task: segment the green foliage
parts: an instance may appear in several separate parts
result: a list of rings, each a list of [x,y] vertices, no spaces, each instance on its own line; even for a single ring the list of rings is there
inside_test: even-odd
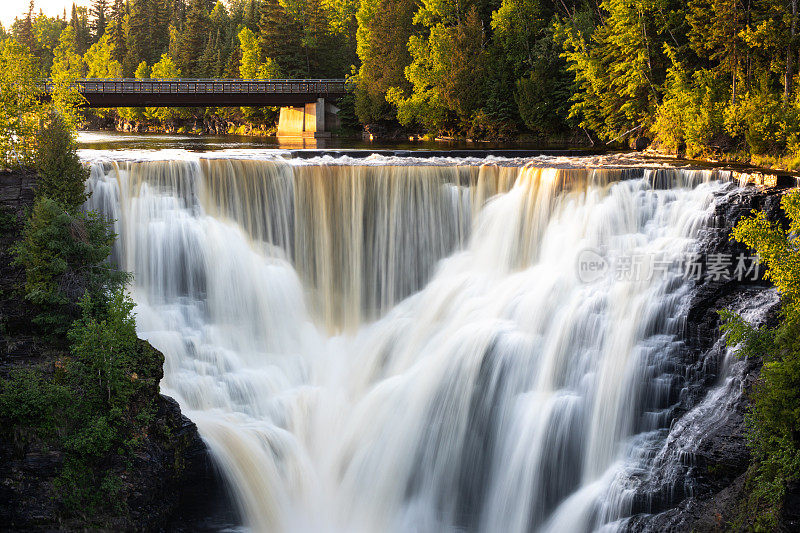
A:
[[[738,521],[738,527],[760,531],[771,531],[777,528],[788,484],[800,480],[800,366],[800,253],[796,239],[797,231],[800,227],[800,192],[795,191],[783,197],[781,204],[790,222],[788,233],[778,223],[768,221],[763,212],[755,213],[753,217],[740,220],[730,237],[753,248],[767,266],[766,277],[773,282],[781,295],[782,324],[774,328],[755,328],[734,313],[722,311],[723,328],[730,346],[740,345],[740,354],[749,357],[762,357],[764,362],[760,377],[751,394],[752,404],[746,416],[748,445],[753,455],[753,462],[749,471],[749,493]]]
[[[789,220],[788,232],[779,223],[767,220],[765,212],[754,212],[752,217],[740,220],[732,232],[731,238],[753,248],[767,267],[765,278],[771,281],[781,294],[784,307],[788,316],[800,316],[800,254],[798,248],[797,235],[800,235],[800,193],[793,192],[782,197],[781,206]]]
[[[13,39],[8,39],[0,43],[0,165],[6,167],[30,165],[34,159],[34,133],[38,126],[38,119],[43,107],[39,99],[40,91],[38,84],[39,71],[33,56],[25,47]]]
[[[109,508],[117,513],[124,514],[127,507],[126,502],[120,498],[121,486],[121,479],[117,474],[97,472],[85,461],[75,457],[70,457],[65,462],[62,470],[54,482],[54,486],[64,506],[69,512],[89,517],[93,516],[101,510]]]
[[[719,314],[721,323],[720,330],[726,337],[727,346],[738,347],[738,356],[744,358],[757,358],[775,351],[775,340],[773,332],[766,328],[758,328],[749,323],[740,315],[729,310],[719,310]]]
[[[679,29],[681,3],[657,0],[638,1],[624,0],[604,0],[600,6],[607,15],[600,26],[591,31],[580,18],[559,26],[559,33],[565,40],[565,55],[579,87],[570,115],[580,120],[582,126],[593,130],[604,139],[614,140],[638,130],[648,131],[659,103],[670,60],[666,54],[665,46]]]
[[[124,47],[126,52],[123,67],[126,72],[131,73],[141,61],[145,61],[149,64],[155,63],[167,50],[169,39],[170,14],[167,9],[168,5],[160,0],[130,0],[127,16],[123,15],[123,20]]]
[[[56,361],[52,372],[41,366],[17,370],[0,380],[0,430],[15,439],[39,440],[65,452],[64,466],[54,482],[54,487],[68,515],[78,515],[90,525],[93,515],[102,510],[125,513],[125,503],[112,497],[121,491],[120,478],[109,459],[116,455],[127,457],[136,452],[154,420],[153,400],[156,396],[164,357],[136,337],[132,302],[121,288],[95,302],[86,294],[79,304],[84,314],[70,327],[71,356]]]
[[[60,36],[64,27],[65,21],[39,14],[33,21],[33,30],[36,40],[36,49],[32,51],[39,60],[40,67],[43,73],[49,74],[52,68],[54,56],[54,51],[59,42]]]
[[[800,116],[796,107],[792,106],[786,106],[773,94],[761,92],[757,94],[747,93],[735,104],[730,105],[725,112],[725,123],[726,129],[731,135],[744,137],[752,154],[776,153],[784,150],[789,142],[797,143],[798,134],[800,134]]]
[[[63,31],[59,39],[59,43],[54,52],[54,59],[51,77],[53,85],[52,96],[52,105],[56,112],[62,116],[70,128],[74,128],[81,118],[76,108],[85,103],[85,99],[80,93],[76,81],[84,76],[85,64],[76,44],[76,34],[73,26],[67,26]]]
[[[38,173],[37,190],[37,195],[47,197],[55,201],[71,212],[76,212],[86,199],[84,184],[88,176],[88,171],[82,164],[76,153],[77,146],[74,137],[74,133],[67,123],[64,117],[56,112],[51,112],[43,126],[36,137],[36,150],[35,167]]]
[[[145,61],[141,61],[137,67],[134,74],[135,78],[140,79],[150,78],[151,74],[151,68]]]
[[[0,206],[0,233],[9,232],[17,226],[17,215],[10,209]]]
[[[405,72],[413,87],[411,95],[406,97],[403,90],[395,87],[388,91],[387,99],[397,107],[397,117],[402,125],[419,124],[432,132],[457,129],[457,122],[467,123],[474,112],[478,110],[484,95],[482,91],[488,58],[485,48],[485,36],[482,23],[474,6],[468,13],[454,12],[442,5],[432,2],[418,11],[414,21],[430,27],[430,33],[427,39],[414,35],[409,40],[409,50],[413,59]],[[459,20],[456,25],[447,25],[444,21]]]
[[[150,77],[154,79],[176,79],[181,77],[182,73],[172,58],[167,54],[163,54],[159,60],[159,61],[154,64],[150,72]]]
[[[23,267],[26,273],[25,298],[37,306],[38,312],[32,321],[46,334],[52,336],[62,336],[76,315],[75,303],[79,296],[87,292],[100,302],[105,294],[126,282],[127,275],[113,269],[112,265],[105,261],[111,250],[115,236],[109,232],[107,223],[95,214],[71,214],[55,201],[41,196],[36,202],[30,217],[25,226],[22,240],[15,245],[15,263]]]
[[[83,365],[87,379],[95,380],[96,389],[101,391],[109,409],[113,412],[126,406],[134,390],[135,381],[131,379],[133,373],[138,340],[136,335],[133,311],[134,304],[120,288],[113,293],[101,320],[93,316],[95,306],[87,291],[79,304],[83,312],[82,318],[74,323],[68,334],[71,341],[73,357]]]
[[[84,55],[84,60],[87,66],[87,78],[118,78],[122,77],[122,64],[113,57],[113,48],[110,34],[105,34],[100,40],[92,45]]]
[[[244,28],[239,34],[238,37],[241,44],[241,55],[240,74],[243,79],[272,79],[281,77],[280,71],[278,65],[272,58],[268,57],[261,59],[261,48],[254,33],[248,28]]]
[[[611,143],[638,137],[655,138],[660,147],[698,157],[726,150],[748,150],[753,163],[779,157],[800,161],[800,106],[796,89],[798,66],[798,14],[786,0],[762,0],[744,3],[734,0],[557,0],[230,0],[96,0],[91,10],[75,6],[68,21],[27,12],[10,29],[15,41],[32,52],[33,67],[56,80],[55,105],[72,125],[80,118],[74,110],[80,102],[72,82],[84,71],[80,55],[90,76],[161,76],[142,72],[136,65],[155,65],[166,55],[179,73],[188,77],[317,78],[353,76],[353,111],[362,124],[402,125],[436,134],[459,134],[478,138],[507,137],[523,128],[542,137],[580,128]],[[208,109],[119,110],[120,118],[166,123],[193,115],[271,120],[276,114],[252,109]],[[0,152],[7,166],[18,156],[0,140]],[[31,153],[14,146],[23,165]]]
[[[173,79],[180,78],[182,74],[175,61],[166,53],[161,56],[160,60],[153,65],[150,71],[150,77],[154,79]],[[182,118],[188,116],[187,109],[163,107],[149,107],[144,109],[144,116],[150,119],[165,121],[177,118]],[[140,68],[137,67],[137,73]]]
[[[514,98],[521,118],[530,130],[539,133],[549,133],[565,129],[568,114],[569,86],[569,81],[568,77],[559,64],[543,58],[535,63],[529,74],[517,80],[515,84]]]
[[[394,118],[394,112],[387,102],[386,95],[390,88],[396,87],[401,91],[409,90],[410,86],[404,75],[404,69],[412,61],[408,48],[408,42],[413,30],[413,17],[417,6],[415,2],[408,0],[395,1],[383,0],[361,0],[356,17],[358,22],[357,39],[357,51],[361,64],[358,70],[355,92],[355,111],[360,121],[365,124]]]
[[[684,145],[686,153],[691,157],[701,155],[708,149],[714,137],[721,134],[724,128],[723,117],[727,95],[711,72],[703,70],[696,71],[690,80],[689,73],[676,63],[669,71],[667,78],[667,90],[662,104],[658,109],[653,129],[657,141],[669,152],[678,153]]]
[[[2,427],[10,429],[14,426],[35,428],[36,437],[46,440],[56,438],[72,399],[70,391],[66,386],[38,368],[33,369],[15,369],[4,379],[0,380],[0,418],[3,422]]]
[[[144,118],[145,108],[137,108],[127,107],[125,108],[118,108],[117,112],[121,119],[131,121],[138,120]],[[150,78],[151,69],[147,62],[143,61],[140,62],[135,70],[135,78],[140,79]]]
[[[211,29],[211,18],[206,8],[207,2],[203,0],[193,0],[191,4],[175,56],[181,71],[192,77],[206,77],[206,66],[203,61],[203,55],[206,50],[206,46],[209,40],[209,33]]]

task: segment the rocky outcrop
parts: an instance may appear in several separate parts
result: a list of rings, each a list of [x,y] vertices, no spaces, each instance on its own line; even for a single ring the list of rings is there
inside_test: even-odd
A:
[[[0,172],[0,209],[4,209],[8,213],[16,213],[20,212],[27,206],[32,205],[34,196],[36,176],[34,172],[27,171],[19,172],[7,172]]]
[[[133,454],[112,452],[103,459],[102,469],[115,475],[121,482],[115,497],[124,503],[120,512],[101,511],[99,516],[78,516],[65,514],[56,484],[67,457],[64,451],[27,430],[16,427],[12,432],[0,427],[0,528],[4,531],[68,531],[83,530],[88,526],[101,527],[116,531],[191,531],[218,530],[224,525],[238,525],[239,521],[196,425],[182,414],[176,401],[159,393],[158,384],[163,374],[163,355],[144,340],[138,345],[150,367],[140,369],[139,375],[149,383],[134,401],[154,406],[154,417],[145,424],[143,433]],[[13,370],[31,368],[53,369],[67,355],[65,348],[31,333],[28,304],[19,296],[25,273],[12,262],[10,246],[19,239],[26,210],[32,206],[36,175],[28,172],[0,174],[0,378],[6,378]]]
[[[628,530],[640,532],[681,531],[728,531],[736,518],[745,492],[745,477],[750,461],[745,435],[745,414],[749,404],[748,395],[763,363],[757,359],[742,360],[731,356],[719,332],[720,321],[717,310],[733,309],[753,323],[773,325],[776,321],[779,302],[777,292],[764,280],[762,275],[741,280],[704,278],[695,288],[688,308],[685,332],[685,380],[669,431],[659,448],[652,450],[653,457],[649,470],[640,478],[634,503],[634,516],[628,523]],[[730,241],[730,232],[740,218],[755,209],[765,210],[771,220],[784,220],[779,204],[784,189],[747,187],[729,190],[718,197],[713,223],[706,229],[698,251],[707,257],[711,254],[725,254],[735,259],[740,254],[751,255],[744,246]],[[800,523],[791,514],[791,499],[799,497],[791,491],[783,526],[788,530],[800,530]]]

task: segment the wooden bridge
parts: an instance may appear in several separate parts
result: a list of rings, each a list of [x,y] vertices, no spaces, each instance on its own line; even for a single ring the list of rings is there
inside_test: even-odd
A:
[[[345,94],[345,79],[300,80],[292,79],[259,80],[225,79],[148,79],[122,78],[118,79],[82,79],[77,81],[80,92],[85,98],[89,107],[228,107],[250,106],[254,107],[300,105],[316,102],[320,98],[335,99]],[[48,81],[45,85],[45,94],[52,92],[52,83]]]

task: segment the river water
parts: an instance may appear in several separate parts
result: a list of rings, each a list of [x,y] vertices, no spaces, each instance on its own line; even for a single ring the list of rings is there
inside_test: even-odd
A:
[[[130,290],[135,301],[138,333],[166,355],[162,392],[174,397],[199,429],[231,487],[247,529],[300,532],[585,531],[623,529],[633,510],[637,477],[650,468],[650,452],[664,440],[683,381],[681,334],[692,286],[680,269],[714,211],[714,196],[734,187],[725,172],[676,168],[621,156],[504,158],[317,157],[300,160],[272,147],[243,146],[224,140],[201,151],[185,150],[184,139],[166,137],[152,144],[95,134],[83,137],[81,155],[91,166],[89,207],[113,219],[119,237],[113,259],[136,276]],[[628,258],[657,258],[662,268],[614,270]]]

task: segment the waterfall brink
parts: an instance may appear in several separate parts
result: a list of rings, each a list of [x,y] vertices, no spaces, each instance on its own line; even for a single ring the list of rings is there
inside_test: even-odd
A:
[[[438,166],[303,164],[278,160],[203,159],[163,162],[103,162],[92,165],[90,206],[115,219],[119,238],[114,258],[133,273],[138,330],[166,355],[163,391],[175,397],[200,429],[231,485],[248,524],[255,531],[377,532],[382,531],[582,531],[623,526],[633,507],[629,476],[645,466],[647,444],[662,438],[683,383],[680,335],[691,286],[675,268],[632,275],[610,272],[583,283],[577,269],[587,251],[602,259],[655,257],[674,268],[692,248],[713,210],[713,194],[724,187],[715,172],[668,169],[569,169],[458,164]]]

